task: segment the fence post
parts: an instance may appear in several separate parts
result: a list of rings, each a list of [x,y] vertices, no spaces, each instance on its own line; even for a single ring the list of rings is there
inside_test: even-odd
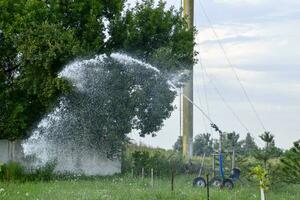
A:
[[[207,200],[211,199],[210,198],[209,191],[209,174],[207,174],[206,177],[207,180],[206,180],[207,194]]]
[[[144,180],[144,166],[142,169],[142,180]]]
[[[132,166],[131,171],[131,175],[133,179],[134,177],[134,171]]]
[[[171,191],[174,191],[174,176],[175,176],[173,167],[172,166],[171,179]]]
[[[154,175],[153,168],[151,168],[151,186],[153,189],[154,185]]]

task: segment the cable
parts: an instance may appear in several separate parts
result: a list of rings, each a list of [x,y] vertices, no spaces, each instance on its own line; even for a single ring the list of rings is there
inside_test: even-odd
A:
[[[217,87],[210,75],[207,73],[206,69],[202,64],[202,66],[207,77],[209,81],[220,98],[225,105],[237,120],[244,129],[248,132],[250,132],[248,128],[246,126],[242,121],[240,118],[233,109],[221,93],[219,89]]]
[[[199,3],[202,10],[214,34],[221,49],[226,59],[238,82],[247,100],[257,119],[264,130],[266,131],[266,129],[263,122],[262,121],[251,100],[249,96],[246,91],[246,90],[239,77],[225,49],[220,40],[218,35],[215,30],[209,17],[203,5],[200,0]]]
[[[242,121],[240,118],[229,104],[222,94],[221,93],[219,89],[218,89],[216,85],[213,81],[213,80],[207,72],[207,71],[202,61],[202,59],[200,53],[199,54],[199,61],[201,68],[203,72],[203,77],[204,75],[205,74],[211,84],[216,92],[219,96],[220,98],[229,110],[237,120],[244,129],[248,132],[249,132],[249,130],[246,126]]]
[[[184,98],[187,100],[200,111],[205,118],[211,123],[212,128],[214,128],[217,132],[221,132],[221,131],[208,115],[206,114],[204,110],[188,97],[184,94],[182,93],[184,92],[180,91],[179,92],[183,97]],[[171,82],[169,82],[169,86],[174,89],[176,90],[177,89],[175,85]]]
[[[197,87],[196,91],[199,101],[200,106],[203,107],[205,106],[202,104],[200,89],[201,88]],[[208,133],[207,125],[206,125],[204,116],[202,115],[201,115],[204,127],[206,133]],[[208,116],[210,116],[208,112],[207,111]],[[201,84],[199,81],[198,83]],[[195,80],[197,80],[196,78]],[[197,86],[197,82],[196,84]]]
[[[210,117],[210,111],[209,107],[208,98],[207,91],[205,85],[205,80],[204,67],[202,62],[201,53],[199,49],[199,60],[202,72],[201,74],[202,76],[201,75],[202,79],[203,87],[205,99],[207,112]],[[211,133],[213,133],[212,128],[213,127],[210,127]],[[213,138],[213,135],[212,136]]]

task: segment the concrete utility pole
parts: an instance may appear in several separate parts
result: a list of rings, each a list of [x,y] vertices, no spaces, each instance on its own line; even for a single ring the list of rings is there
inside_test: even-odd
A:
[[[185,98],[183,98],[183,156],[187,159],[191,160],[193,153],[193,105]],[[184,16],[188,18],[187,19],[189,29],[193,28],[194,24],[194,0],[184,0]],[[193,100],[193,68],[190,72],[189,79],[186,83],[183,90],[183,94],[188,97],[192,102]]]

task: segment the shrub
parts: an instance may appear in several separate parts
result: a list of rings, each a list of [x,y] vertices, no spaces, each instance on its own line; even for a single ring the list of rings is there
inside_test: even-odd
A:
[[[133,168],[135,174],[140,174],[143,167],[144,169],[145,175],[148,175],[153,168],[154,174],[160,176],[169,176],[172,170],[176,171],[176,173],[183,173],[185,170],[185,164],[182,158],[180,153],[172,151],[162,150],[164,149],[146,147],[144,146],[139,147],[132,145],[127,148],[126,152],[123,156],[122,163],[122,167],[123,173],[130,173]]]
[[[52,180],[55,176],[54,171],[57,164],[55,163],[57,162],[50,162],[48,163],[44,166],[41,167],[36,170],[34,176],[35,176],[37,180],[42,181],[48,181]]]
[[[56,164],[55,162],[50,162],[43,166],[35,170],[31,171],[25,170],[25,168],[19,163],[13,162],[9,162],[11,163],[3,164],[0,163],[0,180],[3,181],[49,181],[54,179],[55,177],[54,171]]]
[[[3,164],[1,167],[0,175],[0,179],[4,181],[11,181],[20,180],[20,178],[24,177],[25,173],[24,174],[24,169],[21,164],[14,162],[10,162],[6,164]]]

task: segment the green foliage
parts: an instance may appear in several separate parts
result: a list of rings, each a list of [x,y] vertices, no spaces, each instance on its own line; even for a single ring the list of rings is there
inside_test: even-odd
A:
[[[269,144],[273,142],[274,140],[274,135],[273,135],[269,132],[264,132],[264,134],[260,135],[260,137],[266,144],[266,148],[268,148]]]
[[[114,50],[122,50],[130,53],[134,56],[144,59],[158,66],[163,70],[189,68],[193,62],[194,30],[188,30],[185,21],[176,10],[165,10],[165,4],[161,2],[156,7],[153,0],[144,1],[124,13],[124,6],[125,0],[107,0],[99,1],[89,0],[85,1],[57,0],[50,1],[28,0],[0,0],[0,134],[0,139],[8,139],[12,140],[27,137],[36,122],[55,105],[59,96],[70,92],[71,88],[70,83],[56,76],[65,64],[76,58],[82,58],[101,53],[108,53]],[[143,120],[138,126],[147,133],[158,131],[164,121],[160,118],[151,121],[147,119],[148,115],[140,113]],[[160,111],[166,116],[172,110],[171,97],[160,102],[167,110]],[[143,106],[148,101],[141,93],[136,99],[144,101],[139,105]],[[121,116],[126,117],[121,107],[116,107],[115,112]],[[104,31],[110,33],[110,38],[106,41]],[[108,21],[108,29],[104,24],[104,19]],[[127,125],[122,133],[127,134]],[[123,140],[124,136],[113,138]],[[115,77],[115,81],[120,79],[120,75]]]
[[[55,175],[54,171],[56,166],[56,163],[54,162],[50,162],[48,163],[47,163],[43,166],[35,170],[33,174],[29,174],[30,177],[34,179],[32,180],[39,181],[49,181],[54,179]]]
[[[282,179],[284,182],[291,183],[295,183],[299,184],[300,182],[300,141],[298,141],[294,143],[294,147],[285,153],[282,158],[281,161],[282,166],[281,167]]]
[[[262,149],[260,149],[256,150],[255,155],[254,153],[255,158],[261,161],[263,161],[265,169],[269,169],[271,167],[267,166],[269,165],[268,161],[273,158],[277,158],[281,156],[282,152],[282,150],[276,147],[275,144],[274,136],[268,132],[265,132],[264,134],[259,137],[266,143],[266,146]]]
[[[250,174],[253,176],[258,180],[259,180],[260,188],[266,191],[267,190],[269,186],[269,182],[268,175],[265,169],[259,165],[251,169]]]
[[[24,169],[21,164],[13,162],[9,162],[11,163],[3,164],[1,167],[0,176],[0,180],[5,181],[11,181],[20,180],[21,177],[24,177],[25,173],[24,174]]]
[[[170,178],[159,178],[155,177],[154,182],[154,187],[149,187],[150,183],[150,178],[145,178],[142,182],[141,178],[126,176],[100,177],[85,179],[77,178],[71,181],[60,180],[51,182],[52,183],[42,182],[14,183],[8,184],[0,182],[0,199],[10,200],[25,199],[61,200],[72,199],[99,199],[104,200],[108,199],[113,200],[129,199],[134,200],[147,200],[151,199],[156,200],[181,200],[185,199],[192,200],[206,199],[206,188],[196,188],[192,187],[191,182],[195,176],[181,175],[183,176],[176,176],[174,182],[174,191],[171,191],[170,182]],[[259,199],[259,194],[257,190],[257,186],[249,183],[242,184],[238,181],[235,185],[234,190],[230,191],[211,188],[210,193],[211,199],[216,200],[255,200]],[[275,190],[270,190],[268,193],[268,199],[275,200],[298,200],[300,196],[299,191],[300,185],[286,184]]]
[[[146,147],[138,147],[134,145],[128,145],[126,154],[124,159],[123,157],[123,173],[129,173],[133,169],[135,174],[140,175],[143,167],[146,175],[149,175],[152,168],[155,174],[159,176],[170,176],[172,169],[177,173],[183,173],[185,168],[185,163],[180,153],[179,154],[172,151],[168,151],[161,149],[157,149]]]
[[[177,152],[182,153],[183,149],[183,143],[182,136],[179,136],[177,140],[173,146],[173,150]]]
[[[241,146],[242,146],[241,150],[241,154],[251,156],[253,156],[258,149],[258,147],[255,142],[253,137],[252,137],[250,133],[247,133],[245,140],[241,141]]]
[[[213,152],[212,145],[211,135],[209,133],[206,133],[202,134],[196,135],[193,143],[194,155],[201,156],[205,153],[207,156]]]
[[[28,181],[47,181],[54,180],[56,177],[54,170],[56,166],[56,162],[47,163],[47,164],[32,171],[25,170],[25,169],[20,163],[10,162],[9,163],[1,165],[0,169],[0,180],[5,181],[19,181],[23,182]]]
[[[166,11],[164,2],[160,0],[156,7],[153,0],[143,0],[142,3],[137,3],[135,7],[129,10],[125,14],[125,16],[119,15],[110,24],[110,32],[111,37],[108,43],[111,48],[115,50],[123,50],[139,57],[159,67],[163,70],[190,68],[194,62],[193,58],[194,54],[193,48],[195,44],[193,39],[195,31],[193,30],[188,30],[186,21],[181,17],[181,13],[172,8]]]

